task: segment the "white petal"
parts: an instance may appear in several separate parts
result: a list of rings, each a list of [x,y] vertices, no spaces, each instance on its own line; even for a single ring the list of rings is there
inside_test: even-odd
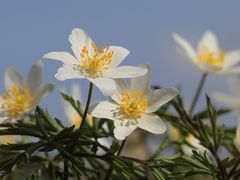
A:
[[[217,101],[226,105],[232,108],[236,109],[240,109],[240,97],[228,95],[223,93],[217,92],[216,91],[213,95],[213,96]]]
[[[185,144],[182,144],[181,147],[182,150],[185,155],[191,156],[193,153],[192,151],[195,150],[193,148]]]
[[[11,88],[14,86],[12,85],[24,86],[24,80],[22,76],[13,68],[11,68],[11,67],[7,69],[4,75],[5,87],[7,89]]]
[[[99,78],[91,79],[93,78],[88,78],[88,80],[92,82],[94,85],[98,87],[104,96],[109,96],[113,95],[113,94],[116,90],[116,84],[115,80],[107,78]]]
[[[119,140],[123,140],[131,134],[137,127],[134,125],[125,126],[121,125],[121,123],[122,121],[117,120],[115,121],[114,122],[114,127],[115,125],[114,134],[115,138]]]
[[[234,139],[234,143],[239,152],[240,152],[240,114],[238,111],[238,119],[237,123],[236,134]]]
[[[176,97],[179,92],[176,88],[166,88],[164,89],[160,89],[156,90],[152,93],[149,96],[148,104],[148,108],[147,112],[149,113],[157,111],[160,107],[170,101],[174,98]]]
[[[141,76],[145,74],[146,74],[147,70],[148,69],[138,67],[130,66],[119,66],[121,67],[113,68],[112,68],[108,70],[103,73],[103,77],[110,78],[131,78]]]
[[[116,67],[127,57],[130,52],[125,48],[118,46],[109,46],[108,48],[110,49],[108,50],[109,52],[113,51],[114,52],[112,58],[112,63],[109,65],[114,68],[115,67]]]
[[[173,34],[173,38],[179,45],[184,51],[185,57],[186,55],[188,59],[192,61],[191,62],[197,63],[196,62],[196,58],[197,60],[196,54],[193,48],[190,43],[183,38],[179,35],[175,33]]]
[[[140,90],[143,94],[147,94],[150,89],[151,83],[151,68],[149,64],[143,64],[145,65],[140,65],[140,67],[147,69],[147,73],[144,75],[140,77],[132,78],[131,81],[131,87],[133,91],[137,89],[138,90]]]
[[[89,51],[89,55],[92,56],[94,52],[93,49],[92,44],[90,44],[94,42],[92,40],[89,36],[83,29],[75,28],[74,30],[73,28],[71,35],[69,36],[69,40],[72,46],[71,47],[74,53],[75,57],[76,57],[80,60],[81,59],[80,54],[81,53],[84,46],[86,46],[87,50]]]
[[[222,69],[224,70],[220,73],[225,74],[240,74],[240,67],[233,67],[229,69]]]
[[[204,33],[198,45],[198,49],[202,48],[203,47],[204,47],[208,48],[211,52],[215,52],[215,53],[219,52],[219,44],[217,38],[213,32],[209,31],[208,31]]]
[[[122,79],[116,79],[115,81],[117,86],[117,90],[116,91],[111,97],[112,99],[118,103],[119,103],[122,97],[121,98],[121,93],[124,92],[129,91],[130,89],[129,85]]]
[[[198,65],[202,71],[206,72],[207,73],[219,74],[226,73],[224,72],[222,67],[215,66],[205,62],[202,63]]]
[[[79,64],[79,61],[73,56],[67,52],[51,52],[46,54],[42,57],[48,59],[57,60],[63,62],[65,64],[73,65],[74,64]]]
[[[240,58],[240,50],[236,50],[229,52],[225,54],[225,58],[224,62],[225,64],[224,63],[224,68],[230,68],[237,64],[238,62],[239,64]]]
[[[120,109],[118,108],[120,107],[116,104],[108,101],[104,101],[100,102],[91,106],[89,111],[90,113],[93,117],[102,118],[106,118],[112,120],[116,120],[117,118],[115,114],[116,110]]]
[[[42,87],[39,87],[39,90],[35,92],[33,96],[35,97],[33,97],[34,99],[34,104],[37,105],[39,101],[45,97],[50,93],[51,93],[54,88],[54,85],[52,84],[45,84],[47,85],[43,85]]]
[[[43,64],[41,60],[38,61],[32,66],[28,75],[28,79],[27,80],[30,91],[30,92],[34,92],[37,91],[40,86],[41,86],[42,82],[42,76],[43,68]]]
[[[166,129],[166,125],[157,115],[151,114],[143,114],[141,118],[141,119],[138,120],[138,124],[137,125],[138,127],[148,131],[155,134],[161,134],[165,132],[167,128]]]
[[[80,71],[77,71],[73,70],[73,68],[69,66],[64,66],[60,68],[59,68],[55,76],[56,78],[57,79],[61,81],[63,81],[69,79],[84,78],[82,74],[81,75]]]

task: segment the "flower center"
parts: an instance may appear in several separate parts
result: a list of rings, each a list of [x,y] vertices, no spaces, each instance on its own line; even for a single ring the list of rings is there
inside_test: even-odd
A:
[[[106,48],[99,51],[95,43],[92,42],[91,44],[93,48],[94,52],[94,53],[91,57],[89,54],[89,50],[84,46],[81,53],[80,52],[80,56],[82,59],[81,64],[79,67],[80,70],[85,74],[91,77],[95,77],[97,76],[104,71],[109,69],[109,65],[110,65],[112,61],[112,57],[114,53],[114,51],[109,51],[109,47]]]
[[[121,94],[122,96],[120,104],[121,109],[124,114],[129,117],[134,118],[140,118],[142,114],[142,113],[146,112],[148,104],[148,99],[146,95],[144,96],[142,92],[138,90],[133,91],[135,92],[127,91],[129,92],[124,92]]]
[[[224,63],[224,60],[225,56],[224,51],[221,51],[218,53],[211,52],[207,47],[202,47],[199,49],[198,58],[198,62],[200,63],[204,63],[204,62],[217,67],[223,67]]]
[[[10,144],[15,142],[16,141],[16,137],[11,135],[3,135],[5,136],[1,136],[0,139],[0,144]]]
[[[7,90],[2,97],[2,102],[0,102],[0,108],[2,108],[8,117],[15,118],[27,112],[33,105],[33,99],[29,92],[28,86],[26,84],[24,87],[20,87],[16,85],[13,86],[13,87]]]
[[[75,128],[79,128],[81,124],[82,120],[82,118],[77,114],[73,115],[70,117],[70,119],[71,123],[76,126],[75,127]]]

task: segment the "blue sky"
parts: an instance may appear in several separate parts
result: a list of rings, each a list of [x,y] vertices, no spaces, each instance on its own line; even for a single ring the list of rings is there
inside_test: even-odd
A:
[[[173,32],[177,32],[194,44],[196,44],[203,33],[209,29],[215,32],[219,38],[220,44],[223,49],[230,50],[240,48],[240,25],[237,20],[240,15],[240,1],[235,0],[225,1],[221,0],[215,1],[209,1],[205,0],[197,1],[166,1],[162,0],[150,1],[131,1],[127,0],[117,1],[107,1],[53,0],[49,1],[45,0],[37,1],[28,0],[18,1],[9,0],[0,2],[0,48],[1,56],[0,65],[1,79],[3,79],[3,73],[7,67],[12,66],[19,70],[22,74],[26,75],[31,65],[46,53],[55,50],[62,50],[71,51],[69,43],[67,39],[72,29],[78,27],[85,29],[100,47],[105,43],[112,45],[119,45],[128,48],[131,52],[123,64],[137,65],[144,63],[150,63],[153,67],[153,83],[166,87],[178,85],[182,85],[183,89],[182,94],[187,100],[191,101],[201,74],[201,72],[177,53],[176,46],[171,36]],[[63,82],[58,81],[53,77],[61,63],[49,61],[44,61],[45,67],[45,71],[44,78],[46,82],[52,82],[56,84],[56,88],[53,94],[43,101],[42,105],[48,108],[53,115],[63,117],[58,93],[59,87],[64,85],[68,87],[74,82],[78,82],[82,86],[84,94],[87,90],[87,81],[78,80]],[[204,91],[211,95],[214,90],[227,91],[226,82],[229,76],[211,76],[207,81]],[[94,88],[94,99],[102,97],[98,90]],[[203,95],[197,108],[201,108],[204,104]],[[0,82],[0,92],[3,92],[3,81]]]

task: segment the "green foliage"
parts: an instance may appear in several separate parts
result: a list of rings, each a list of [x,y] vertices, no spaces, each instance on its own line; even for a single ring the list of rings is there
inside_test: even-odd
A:
[[[207,108],[190,117],[183,107],[184,102],[179,95],[176,99],[162,109],[155,113],[166,121],[179,129],[181,137],[176,141],[172,141],[170,137],[165,135],[155,152],[149,158],[144,160],[120,155],[122,147],[118,141],[114,140],[111,146],[107,147],[99,142],[99,138],[108,137],[114,139],[113,134],[113,123],[106,119],[98,119],[94,118],[92,124],[86,122],[81,130],[78,129],[73,125],[69,127],[64,125],[61,120],[51,117],[47,110],[37,107],[34,113],[29,116],[29,120],[21,120],[11,123],[4,123],[0,124],[0,135],[18,135],[20,140],[14,143],[0,145],[0,164],[1,178],[19,179],[19,176],[29,180],[44,179],[63,179],[66,172],[64,168],[68,167],[68,176],[76,179],[80,179],[85,176],[91,179],[103,179],[111,167],[112,179],[155,179],[159,180],[170,179],[185,179],[189,177],[210,177],[214,179],[237,179],[240,175],[240,170],[238,166],[240,162],[239,153],[233,143],[233,138],[235,134],[235,129],[225,127],[218,122],[219,117],[229,112],[229,110],[223,109],[216,109],[212,104],[210,98],[206,95]],[[185,140],[188,134],[191,134],[200,141],[201,145],[205,147],[205,152],[200,152],[194,149],[191,155],[186,155],[179,151],[184,144],[190,147],[193,146]],[[83,109],[80,102],[67,95],[62,93],[62,96],[78,113],[82,117],[83,113]],[[224,148],[227,154],[227,158],[220,159],[219,151]],[[173,149],[175,146],[176,152],[172,150],[172,155],[165,156],[164,150],[168,148]],[[75,140],[73,149],[71,149],[74,138]],[[175,113],[169,110],[174,107]],[[98,154],[99,150],[101,150],[102,154]],[[79,135],[77,139],[75,137]]]

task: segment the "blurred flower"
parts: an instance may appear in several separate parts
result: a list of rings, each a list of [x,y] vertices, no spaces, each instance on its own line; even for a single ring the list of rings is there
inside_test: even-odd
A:
[[[75,128],[79,128],[81,124],[82,120],[82,118],[79,114],[70,103],[64,100],[62,101],[63,103],[65,115],[70,123],[72,124],[70,125],[75,125]],[[80,86],[77,84],[73,84],[71,88],[71,94],[70,94],[73,98],[74,100],[78,100],[81,104],[83,103],[82,99],[82,95]],[[91,126],[93,120],[92,116],[88,114],[87,117],[87,121]],[[62,89],[62,92],[66,93],[66,90],[64,89]]]
[[[178,90],[174,88],[160,89],[150,92],[151,78],[151,69],[149,65],[142,65],[141,67],[148,69],[148,73],[141,77],[136,78],[132,78],[130,84],[125,83],[123,80],[117,80],[117,91],[110,97],[116,102],[104,101],[98,103],[91,107],[91,115],[95,117],[103,118],[107,118],[113,120],[115,125],[114,134],[117,139],[123,140],[129,135],[138,127],[146,130],[152,133],[157,134],[163,134],[166,130],[166,126],[164,122],[157,116],[152,113],[156,111],[163,105],[174,98],[178,94]]]
[[[238,150],[240,151],[240,81],[239,76],[238,78],[234,78],[229,81],[229,85],[231,90],[236,93],[234,94],[236,95],[231,95],[219,92],[215,92],[213,96],[214,96],[215,99],[221,103],[222,103],[228,106],[232,109],[236,111],[238,116],[238,119],[236,131],[236,135],[234,139],[234,143]]]
[[[203,146],[201,144],[199,140],[191,134],[189,134],[185,137],[182,135],[180,130],[176,127],[172,125],[169,125],[168,130],[169,137],[171,141],[177,142],[183,137],[185,141],[185,143],[181,144],[181,148],[184,154],[191,156],[192,155],[192,151],[194,150],[200,153],[204,153],[207,149]]]
[[[64,63],[63,67],[59,68],[57,73],[55,76],[57,79],[62,81],[67,79],[80,78],[86,78],[100,89],[103,94],[107,96],[113,94],[116,90],[116,83],[114,79],[123,78],[128,78],[140,76],[146,74],[146,69],[140,68],[141,67],[125,66],[117,67],[126,57],[130,53],[127,49],[117,46],[109,46],[99,51],[96,45],[88,35],[81,29],[73,29],[72,33],[69,37],[69,40],[75,57],[67,52],[51,52],[44,55],[44,58],[58,60]]]
[[[181,148],[184,154],[191,156],[192,155],[192,151],[194,150],[198,152],[199,153],[203,153],[208,150],[203,146],[201,144],[199,140],[200,139],[198,139],[191,134],[188,134],[186,138],[185,137],[185,141],[189,144],[185,144],[181,145]]]
[[[29,72],[27,81],[25,81],[21,75],[13,68],[8,68],[4,75],[5,81],[5,87],[7,91],[2,95],[0,97],[0,122],[11,120],[15,120],[23,118],[27,114],[34,109],[40,100],[46,96],[53,90],[54,86],[53,84],[45,84],[47,85],[42,84],[42,77],[43,65],[41,61],[39,60],[32,66],[30,72]]]
[[[16,142],[16,136],[10,135],[2,135],[4,136],[0,136],[0,144],[11,144],[15,142]]]
[[[180,139],[181,135],[181,134],[180,130],[176,127],[172,125],[169,125],[168,127],[168,131],[169,139],[172,141],[178,141]]]
[[[184,39],[179,35],[175,33],[173,35],[174,40],[180,45],[188,59],[199,68],[206,73],[215,73],[219,74],[228,73],[240,73],[240,67],[236,67],[237,64],[240,60],[240,50],[236,50],[225,53],[224,51],[219,48],[219,44],[217,39],[214,33],[209,31],[205,32],[201,39],[199,43],[196,52],[189,42]]]

